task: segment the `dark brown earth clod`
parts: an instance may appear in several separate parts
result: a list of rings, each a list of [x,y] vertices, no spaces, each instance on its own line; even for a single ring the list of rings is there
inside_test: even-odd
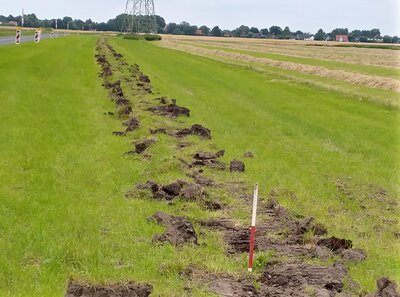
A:
[[[170,201],[179,196],[180,196],[188,200],[197,200],[204,196],[203,189],[196,184],[188,184],[186,181],[178,180],[170,184],[160,186],[153,182],[149,181],[144,184],[137,184],[136,188],[140,190],[151,190],[153,194],[153,198],[159,200],[165,200]]]
[[[171,196],[175,197],[179,196],[183,188],[186,184],[186,182],[179,180],[178,180],[175,182],[161,187],[161,188],[164,192]]]
[[[228,244],[227,252],[230,254],[238,254],[245,253],[249,252],[250,232],[248,229],[244,228],[238,228],[233,232],[227,232],[225,236],[225,238]],[[255,251],[259,250],[258,249],[258,245],[256,241],[255,246]]]
[[[314,219],[313,217],[309,217],[302,220],[297,221],[296,223],[297,231],[296,229],[296,234],[300,235],[308,232],[312,232],[315,235],[323,235],[327,234],[327,230],[320,224],[316,224]]]
[[[242,161],[234,160],[230,162],[230,172],[244,172],[245,170],[245,165]]]
[[[217,211],[223,209],[224,205],[220,202],[216,200],[206,200],[204,203],[207,210],[213,211]]]
[[[176,137],[178,138],[182,138],[187,136],[192,135],[192,131],[190,129],[186,128],[180,130],[179,131],[173,132],[172,131],[171,135]]]
[[[253,284],[250,280],[238,279],[228,276],[224,276],[220,278],[214,277],[212,281],[209,285],[209,290],[219,296],[224,297],[254,297],[259,296],[257,291]]]
[[[159,212],[154,215],[151,218],[155,220],[159,224],[161,224],[165,226],[167,230],[161,235],[155,236],[154,239],[156,241],[165,242],[169,242],[174,245],[178,246],[189,243],[198,244],[197,236],[193,226],[187,218],[181,217],[172,216],[161,212]]]
[[[175,99],[173,99],[173,103],[168,105],[164,105],[150,108],[148,110],[161,115],[166,116],[172,117],[177,118],[175,117],[184,116],[189,117],[190,115],[190,110],[184,107],[178,106]]]
[[[306,291],[307,290],[313,289],[315,294],[318,290],[318,296],[336,296],[336,294],[343,291],[344,283],[346,277],[347,271],[344,265],[337,263],[331,266],[326,267],[302,263],[273,263],[266,266],[266,270],[260,279],[261,285],[261,296],[269,296],[273,297],[282,296],[309,296]]]
[[[82,282],[70,281],[67,287],[65,297],[149,297],[153,290],[153,287],[148,284],[139,284],[132,282],[122,283],[103,285],[94,285]]]
[[[197,184],[189,184],[183,190],[182,189],[181,196],[187,200],[196,201],[200,200],[204,196],[204,192],[203,187]]]
[[[396,283],[385,277],[378,279],[377,284],[378,289],[377,292],[373,295],[371,296],[376,297],[400,297]]]
[[[126,135],[125,132],[115,131],[112,133],[114,136],[125,136]]]
[[[211,179],[200,175],[196,175],[194,178],[195,182],[200,185],[202,186],[209,187],[210,187],[214,185],[214,181]]]
[[[131,132],[138,128],[139,126],[139,120],[136,118],[132,118],[127,121],[123,123],[125,124],[122,124],[127,127],[126,130],[126,132]]]
[[[191,129],[192,134],[197,135],[203,138],[207,139],[211,139],[211,131],[203,126],[198,124],[194,124],[191,128],[190,131]]]
[[[142,190],[147,189],[152,191],[153,193],[157,191],[159,187],[156,182],[150,181],[148,181],[144,184],[137,184],[136,187],[137,189]]]
[[[354,262],[360,262],[365,260],[366,259],[366,255],[363,251],[355,249],[345,249],[347,250],[343,250],[340,254],[344,260]]]
[[[221,161],[217,160],[216,159],[223,156],[225,152],[226,151],[222,150],[216,153],[206,152],[199,152],[194,155],[194,159],[196,159],[192,162],[192,166],[207,166],[211,168],[220,170],[224,170],[226,169],[226,165]]]
[[[139,142],[135,143],[135,151],[137,154],[141,154],[147,149],[155,143],[155,140],[153,139],[146,139],[146,140]]]
[[[331,237],[331,238],[320,239],[317,243],[318,246],[324,246],[337,253],[341,253],[342,251],[347,249],[351,249],[353,245],[351,240],[341,239],[335,237]]]
[[[150,79],[147,75],[141,74],[139,76],[139,81],[145,83],[150,83],[151,81]]]
[[[247,158],[254,158],[254,154],[252,152],[248,151],[245,153],[244,152],[244,157]]]
[[[206,128],[201,125],[197,124],[195,124],[189,129],[190,128],[185,128],[171,133],[171,135],[175,137],[180,138],[186,137],[190,135],[196,135],[202,138],[207,139],[211,139],[211,134],[210,130]]]
[[[153,134],[167,134],[167,129],[165,128],[158,128],[156,129],[150,129],[150,133]]]

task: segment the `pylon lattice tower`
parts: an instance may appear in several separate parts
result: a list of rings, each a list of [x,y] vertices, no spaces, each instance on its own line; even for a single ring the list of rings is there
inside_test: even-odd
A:
[[[122,26],[122,31],[132,33],[148,33],[157,34],[157,25],[156,21],[154,0],[126,0],[126,8],[125,10],[126,18]]]

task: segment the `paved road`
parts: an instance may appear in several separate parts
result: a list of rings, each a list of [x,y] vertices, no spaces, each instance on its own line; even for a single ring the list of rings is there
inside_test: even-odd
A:
[[[11,36],[7,37],[0,37],[0,45],[13,44],[15,43],[15,36]],[[34,35],[30,35],[28,36],[22,36],[21,43],[28,42],[33,42]],[[50,38],[50,33],[43,33],[41,37],[41,39],[46,39]],[[57,34],[57,37],[62,37],[65,35],[63,34]]]

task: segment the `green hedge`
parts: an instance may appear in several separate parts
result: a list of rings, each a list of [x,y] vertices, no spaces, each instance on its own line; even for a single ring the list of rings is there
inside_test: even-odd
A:
[[[150,34],[141,35],[139,34],[130,34],[128,35],[122,35],[125,37],[123,37],[124,39],[133,40],[139,40],[154,41],[158,41],[162,40],[162,37],[160,35]]]

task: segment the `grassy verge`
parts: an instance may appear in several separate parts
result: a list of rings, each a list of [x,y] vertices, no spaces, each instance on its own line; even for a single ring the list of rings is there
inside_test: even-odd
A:
[[[157,246],[152,243],[152,236],[162,231],[161,227],[147,222],[147,217],[158,211],[165,211],[199,218],[209,216],[195,205],[189,206],[178,203],[174,206],[148,200],[126,200],[123,195],[137,182],[149,177],[144,173],[151,168],[160,173],[152,177],[158,181],[163,170],[169,173],[163,179],[170,179],[175,173],[169,162],[158,165],[167,158],[168,144],[166,139],[159,149],[159,158],[148,163],[123,157],[123,153],[132,149],[131,139],[112,136],[111,132],[122,128],[119,120],[105,116],[104,112],[113,111],[114,106],[108,99],[101,80],[97,77],[98,67],[94,60],[96,38],[88,36],[43,41],[38,45],[26,43],[19,47],[5,46],[0,48],[0,58],[2,86],[1,90],[0,115],[2,128],[0,134],[0,273],[0,296],[63,296],[65,282],[71,277],[96,281],[130,279],[149,282],[156,286],[156,292],[162,296],[182,296],[184,283],[177,273],[191,263],[207,266],[214,270],[225,269],[233,271],[241,268],[236,261],[225,258],[220,238],[206,232],[200,239],[202,246],[196,249],[188,247],[177,250],[169,245]]]
[[[398,212],[396,207],[387,208],[384,203],[395,203],[398,196],[398,157],[399,148],[398,111],[384,106],[349,99],[340,93],[322,90],[311,86],[294,84],[289,81],[283,80],[271,73],[257,73],[246,68],[210,60],[144,43],[115,39],[112,44],[131,61],[140,63],[144,71],[153,77],[155,86],[164,94],[179,98],[183,104],[194,111],[193,121],[201,121],[217,135],[215,142],[230,153],[230,157],[240,156],[247,150],[253,151],[257,157],[248,163],[247,177],[253,182],[261,182],[264,196],[273,188],[288,189],[296,193],[296,198],[281,196],[281,202],[300,213],[313,215],[328,226],[332,234],[353,239],[357,247],[364,248],[368,253],[368,260],[360,266],[352,267],[352,274],[362,285],[364,289],[373,289],[376,277],[388,275],[400,281],[400,275],[397,268],[400,264],[399,243],[395,236]],[[373,194],[380,188],[388,189],[387,202],[374,199]],[[340,182],[344,182],[354,195],[345,195],[337,189]]]

